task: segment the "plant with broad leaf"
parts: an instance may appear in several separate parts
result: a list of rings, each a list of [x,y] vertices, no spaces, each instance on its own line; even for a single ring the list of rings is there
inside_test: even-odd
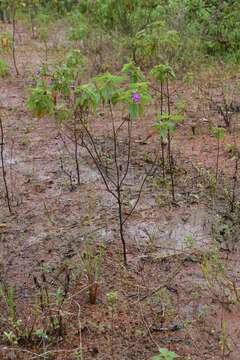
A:
[[[39,86],[32,90],[32,93],[27,102],[27,104],[28,108],[32,111],[33,115],[40,118],[41,117],[48,114],[53,114],[55,109],[54,100],[52,96],[52,93],[48,87],[40,86]]]
[[[159,354],[152,357],[151,360],[173,360],[179,357],[176,353],[165,348],[160,348],[159,350]]]
[[[73,154],[76,172],[77,184],[80,185],[79,147],[81,132],[77,118],[78,118],[77,114],[79,109],[79,87],[81,75],[84,67],[84,59],[79,49],[75,49],[67,53],[65,61],[56,66],[55,71],[50,71],[47,66],[44,66],[35,70],[34,78],[36,83],[36,87],[32,91],[27,103],[28,107],[35,116],[40,117],[47,115],[54,115],[58,130],[58,134],[64,145],[64,149]],[[74,188],[72,172],[65,170],[63,161],[61,157],[61,169],[69,176],[72,190]],[[73,145],[73,150],[66,149],[66,137]]]
[[[183,120],[183,116],[179,114],[172,113],[170,98],[169,81],[176,78],[175,74],[173,70],[169,65],[161,64],[154,67],[150,72],[160,86],[160,89],[154,88],[155,92],[160,95],[160,114],[157,122],[152,126],[158,131],[160,138],[162,163],[163,179],[166,175],[165,154],[165,144],[167,140],[167,150],[169,170],[171,179],[171,183],[172,201],[175,202],[175,195],[174,172],[174,166],[172,150],[171,141],[172,143],[172,136],[176,129],[178,123]]]
[[[128,186],[126,181],[131,163],[132,135],[135,120],[143,113],[145,104],[149,102],[150,98],[147,82],[134,82],[130,81],[126,87],[127,78],[123,76],[117,76],[108,72],[94,78],[93,83],[78,87],[77,90],[81,95],[78,99],[78,111],[79,121],[82,126],[83,133],[82,140],[82,144],[88,152],[98,171],[104,183],[106,190],[112,195],[116,202],[118,210],[119,232],[123,249],[124,263],[127,264],[127,251],[124,230],[124,225],[135,209],[139,201],[142,190],[147,178],[152,172],[155,162],[153,162],[152,168],[143,175],[139,189],[137,198],[129,213],[124,214],[124,193]],[[99,147],[96,133],[90,129],[89,117],[88,117],[90,109],[95,110],[102,107],[103,106],[110,120],[110,129],[108,139],[111,153],[110,162],[106,162],[106,149]],[[122,109],[126,114],[118,124],[114,112],[114,107],[122,107]],[[123,140],[126,145],[122,146]],[[125,136],[121,135],[125,131]]]
[[[46,79],[40,79],[40,88],[35,89],[29,99],[28,104],[32,110],[36,109],[38,115],[53,111],[59,124],[64,127],[69,138],[74,138],[76,167],[78,176],[78,183],[80,183],[78,152],[80,146],[85,148],[96,167],[104,183],[106,189],[113,197],[117,204],[120,236],[123,248],[124,261],[127,265],[127,253],[124,229],[124,225],[135,209],[140,199],[144,184],[155,168],[155,160],[151,162],[152,166],[142,175],[135,201],[129,212],[125,215],[124,204],[124,194],[128,188],[127,180],[131,163],[132,151],[132,134],[135,122],[143,113],[146,105],[151,99],[148,85],[140,71],[134,64],[126,65],[123,69],[123,75],[114,75],[108,72],[94,78],[88,84],[81,84],[79,74],[75,66],[71,67],[65,62],[61,67],[52,72],[51,83],[45,84]],[[104,120],[110,119],[110,129],[105,146],[110,146],[110,161],[106,161],[108,151],[104,145],[99,145],[98,135],[91,124],[91,120],[98,110],[102,110],[104,106]],[[123,115],[120,124],[115,116],[115,108],[122,108]],[[53,91],[57,94],[57,101],[51,100],[51,95]],[[41,95],[39,99],[35,96],[38,91]],[[36,99],[40,100],[40,110]]]
[[[126,88],[126,78],[122,76],[116,76],[108,72],[93,79],[97,92],[100,96],[101,102],[109,115],[111,127],[110,133],[111,145],[111,158],[112,160],[110,165],[104,163],[104,155],[102,151],[100,152],[97,145],[97,140],[94,135],[89,129],[85,123],[83,123],[84,135],[83,144],[89,153],[97,168],[104,182],[107,191],[112,195],[116,202],[118,209],[119,231],[123,249],[124,263],[127,264],[127,251],[124,230],[124,225],[135,209],[140,199],[142,190],[148,176],[152,174],[155,164],[154,160],[151,169],[143,175],[140,186],[137,192],[138,196],[130,211],[124,215],[124,192],[128,186],[126,181],[131,163],[132,137],[132,133],[134,125],[134,121],[143,113],[145,105],[151,100],[147,82],[133,82],[133,78],[130,73],[130,81]],[[122,107],[123,111],[128,112],[118,124],[113,111],[115,107]],[[127,153],[124,153],[124,148],[120,145],[124,141],[126,144]],[[121,132],[126,131],[125,139],[121,139]]]
[[[154,21],[147,26],[146,26],[135,34],[133,38],[133,42],[135,50],[135,58],[138,62],[150,65],[160,61],[170,61],[175,51],[179,44],[179,40],[180,40],[178,32],[173,30],[169,30],[165,22],[163,21]]]
[[[138,81],[143,82],[145,81],[145,77],[139,66],[137,66],[132,60],[131,62],[124,65],[122,69],[122,72],[128,75],[129,79],[130,79],[131,83],[137,83]]]

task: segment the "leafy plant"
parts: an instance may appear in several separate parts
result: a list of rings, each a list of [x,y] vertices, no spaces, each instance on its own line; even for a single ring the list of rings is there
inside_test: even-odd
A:
[[[171,180],[172,201],[175,202],[175,196],[174,173],[174,167],[172,149],[171,142],[172,138],[172,134],[175,132],[177,123],[183,120],[183,116],[176,114],[172,114],[171,108],[169,86],[169,79],[175,79],[175,74],[172,68],[167,65],[161,64],[156,66],[152,69],[150,73],[157,81],[160,85],[160,90],[156,89],[157,93],[160,93],[160,113],[159,118],[153,126],[158,132],[160,137],[162,156],[163,177],[164,179],[166,174],[165,163],[165,139],[167,139],[168,162]],[[166,112],[164,112],[164,99],[165,95],[164,90],[164,86],[166,89]]]
[[[53,114],[55,106],[53,96],[52,98],[52,93],[49,89],[42,87],[39,86],[34,89],[33,89],[31,94],[27,101],[27,105],[29,109],[34,115],[34,116],[41,117],[47,114]]]
[[[81,255],[80,259],[84,269],[86,272],[88,281],[89,293],[89,301],[91,304],[95,304],[97,299],[98,290],[99,284],[99,280],[101,273],[102,261],[104,253],[104,247],[101,245],[94,251],[93,247],[89,244],[87,244],[84,250]]]
[[[152,357],[151,360],[173,360],[177,358],[178,357],[179,357],[176,353],[168,350],[169,349],[164,348],[160,348],[159,350],[159,354]]]
[[[0,77],[3,78],[9,75],[9,67],[7,63],[4,59],[0,58]]]
[[[240,298],[239,297],[239,290],[236,285],[236,281],[232,275],[233,274],[228,274],[227,270],[224,263],[220,257],[219,250],[219,246],[214,246],[212,250],[205,254],[202,261],[201,266],[203,273],[207,282],[208,287],[215,297],[221,301],[226,304],[233,304],[239,302]]]

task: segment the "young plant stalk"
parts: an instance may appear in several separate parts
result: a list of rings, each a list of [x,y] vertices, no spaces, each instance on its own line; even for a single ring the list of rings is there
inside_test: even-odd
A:
[[[101,274],[102,261],[104,253],[104,246],[100,245],[97,252],[95,252],[88,242],[81,256],[81,262],[86,273],[88,281],[88,288],[89,300],[90,304],[96,304],[99,285],[99,278]]]
[[[168,146],[168,158],[171,181],[171,184],[172,200],[175,204],[175,193],[174,174],[174,167],[172,154],[171,145],[171,139],[170,130],[169,128],[167,132]],[[171,113],[170,98],[169,85],[169,81],[167,77],[166,81],[167,91],[167,102],[168,116],[170,120]]]
[[[0,131],[1,135],[0,140],[0,152],[1,160],[2,174],[5,190],[6,197],[8,209],[10,214],[12,214],[12,210],[10,198],[8,187],[6,172],[5,168],[4,155],[4,133],[2,119],[0,116]]]
[[[162,165],[162,171],[163,179],[165,179],[165,173],[166,175],[165,166],[165,146],[163,137],[161,137],[161,149]],[[161,118],[163,115],[163,81],[161,81],[160,84],[161,91],[160,106],[160,112]]]
[[[220,147],[220,141],[223,141],[225,133],[225,129],[221,127],[214,127],[210,130],[217,141],[217,150],[216,167],[215,176],[216,186],[218,185],[219,169],[219,165]]]
[[[230,206],[230,211],[233,212],[234,212],[236,204],[236,192],[238,180],[238,174],[239,166],[240,154],[238,149],[236,149],[235,154],[235,166],[233,178],[232,194]]]
[[[163,177],[165,177],[165,171],[164,138],[167,138],[167,153],[169,170],[171,182],[171,190],[172,202],[175,203],[175,194],[174,171],[174,166],[171,142],[172,138],[171,133],[175,131],[177,122],[183,120],[183,116],[176,114],[172,114],[170,100],[169,79],[175,79],[175,75],[171,67],[167,66],[163,64],[161,64],[154,67],[150,72],[152,76],[154,76],[158,83],[160,83],[160,94],[161,95],[160,102],[160,119],[152,126],[159,131],[162,153]],[[166,105],[167,110],[165,114],[163,111],[164,93],[164,86],[166,89],[166,93],[165,95],[167,104]],[[158,93],[159,90],[155,89]]]
[[[156,164],[154,160],[151,169],[142,177],[140,187],[137,193],[138,194],[134,204],[131,209],[127,214],[124,211],[124,199],[123,194],[127,187],[126,180],[129,173],[131,160],[132,144],[132,123],[139,115],[139,113],[143,108],[145,102],[149,101],[148,88],[145,82],[140,83],[134,82],[137,80],[131,79],[129,89],[124,88],[122,84],[125,79],[120,76],[115,76],[109,73],[106,73],[95,78],[93,84],[87,84],[78,87],[77,94],[77,105],[76,112],[78,115],[79,123],[82,127],[82,131],[81,144],[87,151],[95,165],[102,179],[106,189],[113,197],[116,202],[118,214],[119,236],[122,244],[124,264],[127,265],[127,249],[124,231],[126,222],[135,209],[139,201],[147,177],[151,175]],[[106,156],[104,150],[99,148],[97,139],[92,127],[88,127],[89,117],[89,113],[92,107],[95,113],[100,101],[105,105],[108,111],[111,125],[110,133],[112,150],[110,156],[112,162],[110,166],[106,165],[105,160]],[[128,115],[123,117],[120,126],[116,121],[114,113],[114,106],[117,104],[127,104]],[[122,140],[119,135],[126,129],[126,140],[127,144],[125,157],[122,152],[121,145]]]
[[[113,136],[113,154],[115,171],[111,174],[108,170],[104,165],[100,154],[97,148],[93,134],[88,130],[85,124],[83,124],[85,132],[85,138],[83,141],[83,145],[86,149],[94,162],[97,169],[102,178],[107,191],[113,196],[116,201],[118,210],[119,233],[121,242],[122,243],[123,253],[124,265],[127,266],[127,249],[125,237],[124,232],[124,225],[135,209],[140,199],[143,188],[148,176],[153,173],[152,172],[154,165],[152,167],[150,171],[143,177],[141,185],[138,191],[138,195],[134,205],[128,214],[124,216],[123,207],[124,207],[122,193],[126,185],[125,180],[128,174],[130,165],[131,157],[131,145],[132,133],[131,129],[132,127],[130,119],[125,119],[121,125],[123,128],[123,124],[127,122],[128,132],[128,153],[124,171],[120,171],[123,167],[119,160],[119,156],[118,147],[119,141],[117,131],[115,125],[115,121],[113,116],[113,112],[111,111],[112,122]]]
[[[74,125],[73,134],[74,150],[74,154],[76,169],[77,179],[77,183],[79,187],[80,185],[80,173],[79,156],[79,150],[78,152],[79,144],[79,132],[77,126],[77,122],[75,116],[74,117]]]
[[[12,34],[13,38],[12,39],[12,54],[13,62],[15,70],[17,76],[19,76],[19,72],[16,59],[16,9],[15,5],[13,5],[12,10]]]
[[[116,170],[116,191],[118,208],[119,228],[120,238],[122,243],[123,249],[124,263],[126,266],[127,262],[127,256],[126,243],[124,235],[123,222],[122,203],[121,188],[122,183],[120,175],[120,171],[118,162],[118,158],[117,147],[118,147],[117,140],[117,136],[112,106],[111,107],[111,102],[109,102],[110,113],[112,125],[113,140],[114,146],[114,162]],[[129,140],[129,145],[131,149],[131,131],[130,118],[129,120],[128,128]],[[128,159],[127,168],[129,167],[129,157]]]
[[[139,69],[135,68],[133,64],[127,64],[124,69],[134,68],[131,72],[131,77],[128,90],[123,84],[126,78],[122,76],[114,76],[108,72],[93,79],[91,83],[79,85],[80,81],[76,81],[76,77],[73,76],[71,68],[66,71],[66,67],[58,69],[53,77],[54,81],[46,95],[46,90],[41,81],[38,88],[34,89],[32,94],[28,101],[29,108],[35,113],[41,116],[47,113],[54,113],[56,117],[65,128],[64,135],[73,142],[75,150],[75,160],[78,178],[78,183],[80,183],[78,152],[80,146],[86,149],[98,172],[104,184],[106,191],[112,195],[117,205],[118,213],[119,236],[122,244],[123,252],[124,264],[127,265],[127,248],[124,234],[125,224],[137,206],[141,196],[142,191],[148,177],[151,176],[156,168],[157,154],[156,159],[152,161],[152,167],[141,176],[140,185],[137,191],[137,196],[131,210],[126,214],[124,211],[124,200],[123,193],[128,187],[126,180],[130,168],[132,152],[132,124],[140,115],[144,110],[144,106],[150,99],[148,84],[144,81]],[[104,104],[107,109],[111,125],[110,135],[111,141],[111,146],[110,157],[103,148],[104,145],[100,145],[93,126],[89,127],[89,118],[91,113],[95,114],[97,109],[100,104]],[[122,105],[125,112],[128,111],[128,115],[123,115],[120,126],[116,121],[113,108],[117,105]],[[66,104],[62,107],[58,107],[54,104],[49,90],[56,90],[61,98]],[[125,130],[126,135],[123,140],[127,142],[126,150],[126,154],[123,153],[122,140],[122,134]],[[106,165],[106,155],[110,162],[110,166]],[[141,82],[138,81],[141,75]],[[41,106],[39,110],[39,102]]]

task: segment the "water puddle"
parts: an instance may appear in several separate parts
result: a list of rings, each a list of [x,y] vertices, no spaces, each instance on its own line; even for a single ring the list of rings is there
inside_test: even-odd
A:
[[[130,224],[127,231],[130,236],[134,239],[137,244],[142,245],[149,243],[152,243],[160,249],[163,255],[183,251],[190,248],[201,248],[208,245],[211,240],[211,216],[206,208],[188,208],[186,211],[182,210],[181,214],[176,214],[170,218],[164,217],[158,220],[151,220],[137,224]]]

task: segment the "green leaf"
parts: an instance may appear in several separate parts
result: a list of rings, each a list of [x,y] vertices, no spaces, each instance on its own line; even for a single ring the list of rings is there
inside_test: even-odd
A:
[[[85,84],[77,87],[75,91],[76,91],[76,94],[80,94],[79,95],[76,100],[76,107],[81,106],[86,109],[92,107],[95,112],[96,108],[100,101],[100,95],[94,84],[88,83],[90,84]]]
[[[161,355],[164,358],[162,359],[170,360],[174,360],[177,356],[178,355],[174,352],[167,350],[169,349],[163,348],[161,349],[159,350],[161,351],[159,351]]]
[[[38,87],[32,90],[32,94],[30,96],[27,100],[27,106],[29,109],[34,115],[34,116],[41,117],[47,114],[51,114],[54,112],[55,106],[53,97],[50,91],[45,89],[46,88]]]
[[[162,83],[167,79],[176,79],[176,76],[173,69],[169,66],[164,64],[161,64],[154,66],[150,72],[150,73],[158,82]]]
[[[170,351],[169,350],[165,348],[161,348],[159,351],[159,355],[156,355],[151,358],[151,360],[173,360],[179,356],[174,352]]]
[[[120,91],[120,87],[121,83],[125,80],[124,77],[120,76],[116,76],[108,72],[105,73],[105,74],[98,76],[93,79],[94,83],[95,83],[103,102],[107,103],[108,102],[112,102],[116,103],[118,100],[119,95]]]
[[[154,128],[159,131],[159,134],[161,138],[165,138],[167,136],[168,128],[167,123],[161,122],[159,122],[155,124],[154,123],[153,128]]]
[[[225,133],[225,129],[221,127],[212,127],[211,130],[210,130],[213,135],[217,140],[222,141],[224,139]]]
[[[46,332],[42,329],[38,329],[35,331],[35,335],[41,339],[46,340],[48,340],[48,336]]]
[[[122,72],[127,74],[130,78],[131,83],[136,83],[139,81],[144,82],[145,80],[144,74],[142,72],[140,68],[141,67],[137,67],[134,62],[130,62],[130,63],[124,65],[122,69]]]
[[[184,120],[184,116],[180,114],[172,114],[174,115],[170,115],[172,116],[170,117],[172,121],[176,122],[176,123],[180,122]]]

